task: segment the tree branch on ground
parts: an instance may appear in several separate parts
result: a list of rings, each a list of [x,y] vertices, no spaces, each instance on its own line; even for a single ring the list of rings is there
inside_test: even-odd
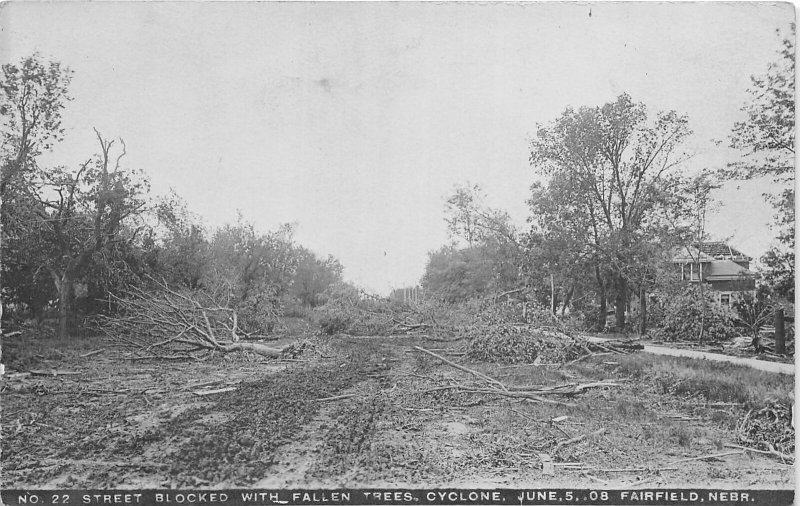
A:
[[[208,295],[201,292],[186,294],[172,290],[166,283],[156,281],[156,290],[149,291],[134,286],[120,296],[111,295],[119,309],[117,315],[97,317],[99,328],[121,347],[131,349],[135,355],[156,358],[198,358],[204,353],[215,351],[225,353],[246,351],[272,358],[280,357],[290,346],[279,348],[269,347],[259,343],[240,341],[237,312],[233,309],[220,305]]]

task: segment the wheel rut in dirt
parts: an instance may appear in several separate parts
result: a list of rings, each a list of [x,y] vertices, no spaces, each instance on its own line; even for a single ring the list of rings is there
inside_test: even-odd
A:
[[[172,421],[171,432],[178,434],[177,448],[166,457],[171,481],[177,485],[202,485],[208,483],[238,485],[249,485],[273,473],[279,462],[278,449],[294,440],[306,425],[313,422],[325,403],[324,399],[339,396],[387,367],[381,360],[379,346],[362,346],[357,349],[342,350],[333,359],[313,365],[300,365],[255,381],[242,384],[237,390],[224,396],[208,409],[189,410]]]

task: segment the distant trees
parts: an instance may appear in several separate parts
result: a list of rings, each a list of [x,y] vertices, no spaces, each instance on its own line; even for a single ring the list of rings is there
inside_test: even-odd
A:
[[[604,325],[606,300],[613,296],[616,328],[625,328],[625,316],[631,290],[639,291],[641,304],[646,304],[645,294],[651,275],[647,266],[651,244],[668,236],[662,232],[670,223],[669,219],[681,202],[680,194],[685,185],[684,179],[674,169],[686,158],[679,148],[690,132],[688,118],[673,111],[657,113],[650,122],[644,104],[634,102],[626,93],[614,101],[598,107],[567,108],[561,116],[547,125],[540,125],[531,144],[530,166],[545,179],[544,184],[534,186],[530,202],[533,233],[559,242],[558,254],[550,255],[552,268],[565,274],[579,261],[593,270],[599,309],[599,326]]]
[[[342,282],[343,267],[339,261],[332,256],[322,259],[310,251],[302,247],[298,247],[297,252],[299,258],[290,289],[291,296],[304,306],[313,308],[326,303],[326,295],[332,287]]]
[[[430,252],[421,284],[426,293],[434,294],[439,298],[450,303],[466,301],[472,298],[487,295],[494,291],[494,277],[495,263],[490,250],[484,247],[478,246],[469,247],[460,249],[454,246],[444,246],[438,250]]]
[[[507,213],[487,206],[484,201],[485,197],[479,185],[456,185],[452,195],[446,200],[445,219],[454,244],[430,253],[421,285],[427,293],[435,294],[446,301],[455,302],[466,300],[473,297],[519,288],[524,281],[521,272],[523,250],[519,242],[518,234]]]
[[[751,76],[750,99],[741,109],[748,117],[743,121],[735,123],[730,138],[730,146],[742,152],[742,158],[729,164],[727,176],[736,179],[771,178],[778,188],[778,192],[768,195],[777,211],[776,224],[779,229],[778,240],[781,246],[770,249],[762,259],[767,268],[766,278],[778,294],[794,300],[794,252],[795,248],[794,183],[795,155],[795,26],[792,22],[789,35],[783,38],[778,60],[769,65],[765,75]]]
[[[208,234],[200,219],[188,210],[188,204],[172,190],[168,195],[157,198],[153,207],[156,225],[150,232],[145,242],[146,261],[151,272],[173,287],[180,287],[195,290],[201,288],[204,279],[210,267],[210,258]]]

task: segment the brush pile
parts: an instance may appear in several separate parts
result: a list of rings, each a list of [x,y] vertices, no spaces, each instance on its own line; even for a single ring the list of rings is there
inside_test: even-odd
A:
[[[793,461],[795,446],[795,433],[792,423],[792,410],[790,406],[779,402],[775,402],[758,410],[752,410],[738,423],[737,430],[739,442],[748,447],[771,453],[785,460]]]
[[[495,324],[472,327],[469,333],[466,353],[467,357],[476,360],[509,364],[542,362],[547,363],[564,363],[591,353],[589,345],[584,339],[569,335],[555,328],[529,325]]]

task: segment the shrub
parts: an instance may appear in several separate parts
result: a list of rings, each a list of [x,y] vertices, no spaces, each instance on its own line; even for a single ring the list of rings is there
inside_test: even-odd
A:
[[[346,331],[350,325],[350,319],[344,315],[332,314],[326,314],[320,318],[320,328],[323,334],[332,335]]]
[[[705,314],[703,316],[703,303],[699,290],[695,287],[691,287],[678,294],[662,295],[652,309],[652,321],[656,326],[655,336],[670,340],[695,340],[699,339],[702,327],[704,340],[714,341],[719,340],[727,340],[740,335],[734,315],[730,309],[721,306],[706,295]]]

